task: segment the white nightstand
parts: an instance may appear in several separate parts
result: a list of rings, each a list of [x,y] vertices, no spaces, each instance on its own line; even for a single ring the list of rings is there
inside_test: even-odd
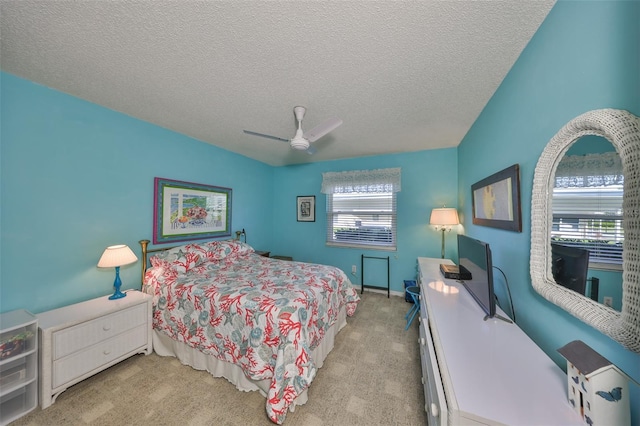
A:
[[[130,290],[124,298],[110,301],[106,296],[45,312],[37,315],[39,328],[40,356],[40,404],[42,409],[49,407],[61,393],[69,387],[137,353],[151,354],[152,350],[152,311],[151,296],[141,292]]]

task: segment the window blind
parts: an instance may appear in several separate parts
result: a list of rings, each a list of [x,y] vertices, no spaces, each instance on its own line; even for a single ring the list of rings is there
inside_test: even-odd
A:
[[[369,245],[384,248],[395,248],[396,222],[396,198],[395,193],[386,192],[380,193],[367,193],[358,192],[352,193],[329,194],[327,198],[327,242],[340,245]]]
[[[622,257],[624,236],[622,208],[623,202],[623,185],[613,185],[602,187],[586,187],[554,188],[552,203],[553,218],[551,235],[552,241],[565,245],[581,247],[590,251],[590,263],[622,264]]]
[[[382,169],[374,170],[328,173],[323,174],[323,192],[327,194],[327,245],[374,248],[395,250],[396,246],[397,224],[397,193],[400,189],[400,169]]]

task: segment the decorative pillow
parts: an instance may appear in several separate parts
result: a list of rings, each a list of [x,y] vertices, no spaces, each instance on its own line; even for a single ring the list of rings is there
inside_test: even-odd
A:
[[[222,240],[220,241],[213,241],[206,243],[208,250],[208,257],[213,260],[221,260],[228,257],[236,257],[254,252],[253,248],[247,244],[236,240]]]
[[[186,273],[205,262],[208,260],[207,248],[196,244],[188,244],[186,245],[177,247],[158,253],[154,256],[150,257],[151,264],[155,267],[171,268],[176,270],[179,273]]]

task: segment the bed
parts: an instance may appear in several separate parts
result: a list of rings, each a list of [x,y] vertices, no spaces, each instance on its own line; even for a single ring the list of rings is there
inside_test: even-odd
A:
[[[320,367],[333,347],[335,335],[346,325],[346,317],[354,314],[359,300],[357,292],[342,270],[331,266],[274,259],[258,255],[251,246],[237,240],[212,241],[164,249],[147,250],[148,240],[142,240],[143,291],[153,295],[153,344],[155,352],[162,356],[176,356],[182,363],[227,379],[242,391],[258,391],[266,397],[266,413],[272,422],[282,425],[288,411],[308,401],[307,391]],[[147,269],[147,257],[152,267]]]

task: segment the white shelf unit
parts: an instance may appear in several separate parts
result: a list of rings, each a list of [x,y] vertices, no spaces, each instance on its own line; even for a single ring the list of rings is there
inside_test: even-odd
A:
[[[152,309],[152,296],[138,291],[128,291],[126,297],[110,301],[106,296],[52,310],[38,314],[40,333],[40,408],[45,409],[55,402],[58,395],[73,385],[127,358],[139,353],[148,354],[152,353],[151,324]]]
[[[38,403],[38,324],[37,317],[25,310],[17,310],[0,314],[0,425],[5,425],[23,416],[34,409]]]

